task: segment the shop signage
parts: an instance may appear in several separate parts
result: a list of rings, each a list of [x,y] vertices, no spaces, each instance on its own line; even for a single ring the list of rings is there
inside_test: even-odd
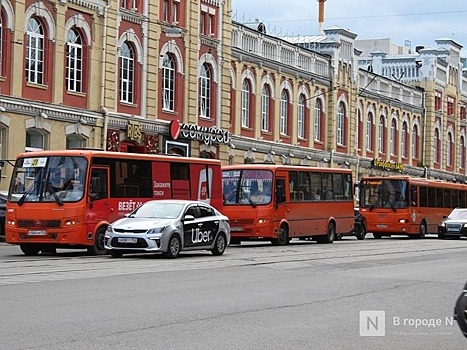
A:
[[[193,124],[187,124],[183,123],[181,124],[176,120],[172,120],[169,127],[170,136],[175,140],[180,137],[183,138],[203,141],[207,145],[211,145],[214,143],[222,143],[226,144],[230,143],[230,135],[229,131],[222,130],[215,127],[206,127]]]
[[[131,121],[128,121],[127,132],[127,138],[131,140],[140,143],[142,135],[142,125],[139,123]]]
[[[372,162],[373,167],[378,168],[389,171],[397,171],[401,172],[403,169],[403,163],[399,163],[390,161],[383,161],[385,160],[375,158]]]

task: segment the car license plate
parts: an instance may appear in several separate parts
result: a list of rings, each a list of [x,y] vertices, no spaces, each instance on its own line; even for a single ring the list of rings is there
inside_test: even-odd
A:
[[[28,235],[31,236],[44,236],[46,235],[46,231],[44,230],[30,230],[29,232],[28,230]]]
[[[118,238],[118,243],[129,243],[136,244],[137,242],[137,238]]]
[[[446,231],[451,232],[458,232],[460,231],[456,228],[448,228],[448,230]]]
[[[231,227],[230,231],[233,232],[239,232],[243,231],[242,227]]]
[[[379,224],[378,223],[377,228],[386,228],[389,226],[385,224]]]

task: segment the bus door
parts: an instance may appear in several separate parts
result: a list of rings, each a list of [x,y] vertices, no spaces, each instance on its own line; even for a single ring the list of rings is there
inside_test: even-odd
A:
[[[112,222],[118,218],[118,210],[113,206],[118,204],[109,202],[109,167],[93,167],[91,170],[91,175],[89,183],[90,209],[88,217],[88,222],[96,223],[102,221],[107,221]]]
[[[275,199],[274,203],[275,207],[273,219],[275,228],[277,228],[281,220],[287,217],[288,211],[289,211],[286,200],[287,200],[286,195],[287,191],[286,186],[286,177],[276,177],[275,186],[276,186],[275,195]]]

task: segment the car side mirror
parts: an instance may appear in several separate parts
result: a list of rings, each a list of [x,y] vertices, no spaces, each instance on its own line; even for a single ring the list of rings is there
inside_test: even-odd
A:
[[[443,219],[446,219],[448,216],[447,215],[443,215]]]
[[[193,215],[185,215],[184,219],[183,217],[183,222],[190,221],[194,221],[194,219],[195,219]]]

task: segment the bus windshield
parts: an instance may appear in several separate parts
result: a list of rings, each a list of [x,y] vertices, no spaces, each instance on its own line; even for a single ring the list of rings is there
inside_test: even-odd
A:
[[[9,201],[16,202],[20,205],[26,202],[55,202],[61,206],[64,202],[74,202],[83,199],[85,179],[88,164],[86,159],[82,157],[72,156],[53,156],[47,157],[19,158],[16,162],[13,172],[9,192]]]
[[[270,203],[272,196],[272,184],[273,174],[271,170],[227,170],[223,172],[224,205],[228,205],[243,204],[250,205],[254,207],[259,204],[266,204]]]
[[[409,190],[408,182],[405,180],[377,179],[370,179],[368,180],[362,180],[360,187],[360,195],[359,206],[363,208],[370,208],[370,210],[377,208],[390,208],[394,210],[397,208],[408,208]]]

